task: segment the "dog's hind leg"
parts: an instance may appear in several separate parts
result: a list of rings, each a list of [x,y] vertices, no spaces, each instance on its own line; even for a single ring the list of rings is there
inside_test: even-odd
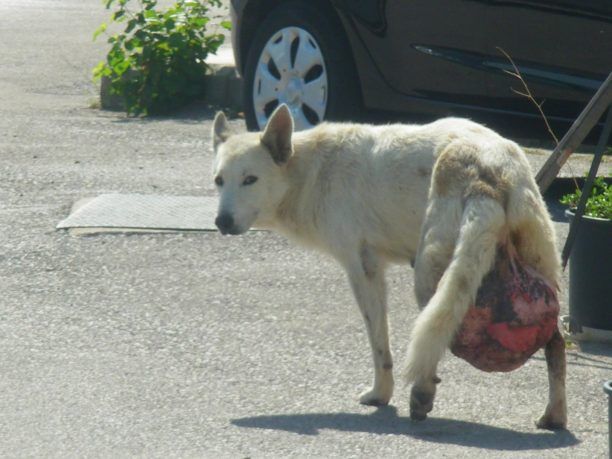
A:
[[[527,187],[520,188],[513,190],[510,196],[507,212],[510,229],[511,240],[521,260],[542,275],[558,289],[561,267],[560,258],[556,246],[556,235],[545,205],[534,184],[534,189]]]
[[[565,352],[565,341],[557,328],[550,341],[546,344],[545,351],[545,355],[547,364],[549,384],[549,400],[544,414],[535,425],[539,428],[553,430],[566,428],[567,420],[567,414],[565,388],[566,365]]]
[[[423,309],[434,295],[439,281],[451,260],[456,242],[458,237],[461,218],[461,200],[457,198],[448,198],[444,199],[433,199],[428,208],[422,230],[414,267],[415,294],[419,308]]]
[[[360,395],[360,403],[367,405],[387,405],[393,393],[394,381],[392,373],[393,363],[389,345],[389,336],[387,314],[385,272],[383,263],[372,249],[367,244],[363,243],[357,256],[352,256],[343,263],[347,271],[352,289],[366,325],[368,336],[372,350],[375,374],[373,388]]]
[[[556,238],[553,225],[548,217],[545,205],[534,185],[532,188],[526,187],[514,189],[511,194],[508,209],[508,217],[510,221],[512,242],[521,260],[544,276],[554,287],[558,287],[560,272],[560,262],[555,242]],[[565,384],[566,371],[565,342],[557,328],[545,348],[549,386],[549,400],[544,415],[536,422],[537,428],[550,429],[562,429],[566,427],[567,419]]]
[[[415,288],[415,294],[419,308],[423,309],[428,303],[434,294],[440,280],[452,258],[454,248],[458,237],[461,218],[461,200],[457,198],[449,198],[445,199],[433,199],[428,208],[423,226],[414,268]],[[431,377],[428,375],[416,380],[411,390],[410,403],[410,411],[412,419],[425,419],[428,413],[432,410],[437,384],[441,381],[435,374],[435,368]]]
[[[408,351],[406,378],[408,382],[414,382],[411,401],[411,418],[423,420],[432,408],[435,391],[437,364],[450,344],[470,304],[474,302],[477,290],[483,278],[490,270],[494,261],[498,242],[505,223],[505,213],[503,208],[496,200],[486,197],[475,196],[468,199],[462,213],[459,235],[453,252],[451,261],[438,283],[435,293],[417,319],[412,333]]]

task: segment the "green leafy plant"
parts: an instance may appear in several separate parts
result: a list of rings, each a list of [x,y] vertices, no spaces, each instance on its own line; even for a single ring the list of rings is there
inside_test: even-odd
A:
[[[586,203],[585,215],[598,218],[607,219],[612,219],[612,186],[609,185],[603,177],[597,177],[594,182],[593,188],[591,194]],[[562,204],[567,205],[571,208],[576,208],[580,199],[582,193],[581,190],[577,190],[573,193],[564,195],[560,200]]]
[[[203,76],[207,69],[205,59],[209,53],[215,53],[224,40],[224,36],[217,32],[206,32],[210,22],[210,6],[220,6],[220,0],[179,0],[166,10],[157,9],[158,0],[104,0],[106,9],[115,8],[110,22],[125,24],[123,32],[109,36],[108,41],[111,46],[105,61],[100,62],[93,70],[94,78],[108,77],[110,84],[110,92],[122,97],[125,101],[127,113],[131,115],[159,114],[171,110],[200,95],[203,89]],[[103,23],[94,33],[94,40],[101,34],[107,32],[107,24]],[[229,21],[222,21],[219,25],[229,30]]]

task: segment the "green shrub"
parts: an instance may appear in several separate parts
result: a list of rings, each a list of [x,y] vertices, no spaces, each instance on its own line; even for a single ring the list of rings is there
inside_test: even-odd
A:
[[[211,6],[220,6],[220,0],[179,0],[165,11],[157,9],[157,0],[138,0],[132,10],[130,0],[104,0],[107,9],[115,8],[110,21],[125,24],[124,32],[108,37],[111,48],[105,61],[100,62],[93,70],[94,78],[109,77],[111,93],[119,95],[125,100],[127,113],[131,115],[159,114],[171,110],[200,95],[203,89],[203,77],[207,68],[205,62],[207,55],[215,52],[225,39],[221,33],[206,33],[210,21],[209,12]],[[94,34],[94,39],[107,30],[107,24],[102,24]],[[229,30],[230,23],[225,21],[219,25]]]
[[[594,182],[593,188],[590,196],[587,200],[585,215],[598,218],[607,219],[612,219],[612,186],[609,185],[603,177],[597,177]],[[565,195],[560,199],[560,203],[567,205],[571,208],[576,208],[581,196],[581,190],[577,190],[573,193]]]

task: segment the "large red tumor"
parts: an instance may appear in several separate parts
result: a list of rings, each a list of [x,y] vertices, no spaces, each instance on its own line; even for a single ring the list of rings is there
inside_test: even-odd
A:
[[[453,353],[482,371],[511,371],[523,365],[529,357],[548,342],[557,326],[559,307],[555,289],[534,270],[520,261],[511,244],[498,247],[495,265],[492,271],[486,275],[478,291],[475,304],[470,307],[452,344],[451,349]]]

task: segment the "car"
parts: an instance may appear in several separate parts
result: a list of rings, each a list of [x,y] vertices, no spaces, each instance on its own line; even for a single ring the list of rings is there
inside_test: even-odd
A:
[[[526,91],[513,72],[515,63],[530,90],[551,121],[573,121],[612,69],[612,0],[231,0],[232,42],[237,69],[243,80],[243,107],[248,130],[261,130],[274,109],[283,102],[291,109],[297,129],[309,128],[324,120],[356,120],[363,109],[395,112],[469,116],[477,119],[493,114],[522,118],[540,117],[534,102],[519,93]]]

